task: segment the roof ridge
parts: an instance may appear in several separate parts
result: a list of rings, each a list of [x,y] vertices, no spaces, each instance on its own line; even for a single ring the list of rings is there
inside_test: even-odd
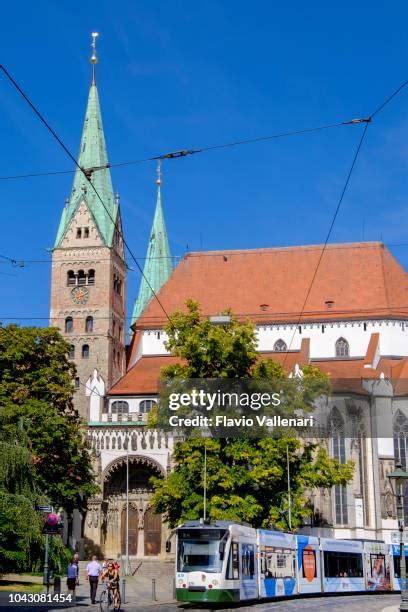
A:
[[[332,243],[325,246],[324,244],[296,245],[273,247],[250,248],[246,249],[224,249],[204,251],[191,251],[185,254],[183,257],[193,256],[197,257],[202,255],[205,256],[209,254],[218,254],[222,255],[228,253],[232,254],[245,253],[260,253],[276,251],[301,250],[315,250],[324,248],[326,250],[358,248],[381,247],[388,251],[388,249],[384,243],[380,241],[369,241],[365,242],[361,241],[362,242],[338,243]]]

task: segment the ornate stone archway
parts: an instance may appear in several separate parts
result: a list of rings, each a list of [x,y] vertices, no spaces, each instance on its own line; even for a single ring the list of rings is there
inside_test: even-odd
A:
[[[147,456],[130,454],[117,458],[107,465],[102,474],[103,494],[103,501],[102,540],[105,553],[108,557],[118,557],[125,553],[127,460],[129,464],[129,552],[130,556],[144,557],[146,555],[158,555],[162,550],[162,530],[158,526],[161,521],[161,517],[152,518],[152,511],[150,507],[150,501],[153,489],[150,480],[152,476],[161,477],[165,476],[165,470],[158,462]]]

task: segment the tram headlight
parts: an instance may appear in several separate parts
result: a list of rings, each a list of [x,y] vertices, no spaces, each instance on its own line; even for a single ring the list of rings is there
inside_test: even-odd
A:
[[[213,585],[215,586],[219,584],[218,581],[219,580],[214,579],[212,582]]]

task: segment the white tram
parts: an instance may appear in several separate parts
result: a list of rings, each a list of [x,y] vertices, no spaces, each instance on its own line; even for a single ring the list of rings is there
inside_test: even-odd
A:
[[[176,596],[178,601],[207,603],[236,602],[266,598],[289,597],[303,594],[345,592],[387,591],[400,589],[399,576],[399,563],[393,563],[399,551],[381,541],[339,540],[259,529],[229,521],[217,521],[210,523],[199,521],[189,521],[177,528],[176,573]]]

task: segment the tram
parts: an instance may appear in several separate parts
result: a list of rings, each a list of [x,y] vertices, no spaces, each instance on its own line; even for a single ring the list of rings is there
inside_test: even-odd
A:
[[[178,601],[208,603],[235,602],[296,596],[300,594],[381,591],[400,590],[398,547],[380,541],[340,540],[260,529],[255,529],[248,525],[229,521],[206,522],[202,521],[188,521],[176,529],[176,597]]]

